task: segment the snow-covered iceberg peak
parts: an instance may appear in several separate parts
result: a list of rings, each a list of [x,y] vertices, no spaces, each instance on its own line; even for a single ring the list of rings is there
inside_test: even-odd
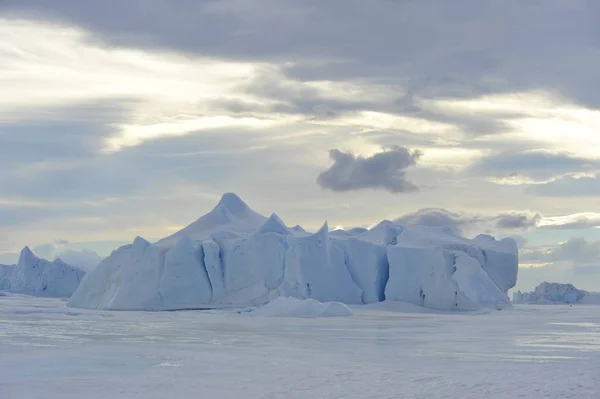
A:
[[[220,200],[215,208],[221,207],[225,209],[232,215],[238,218],[245,218],[254,213],[250,208],[239,196],[234,193],[226,193],[222,195]]]
[[[181,230],[155,243],[162,247],[172,247],[176,245],[181,237],[186,236],[193,240],[201,240],[208,239],[215,230],[223,230],[247,234],[255,231],[264,224],[267,218],[255,212],[238,196],[232,193],[227,193],[223,195],[218,203],[212,210]]]

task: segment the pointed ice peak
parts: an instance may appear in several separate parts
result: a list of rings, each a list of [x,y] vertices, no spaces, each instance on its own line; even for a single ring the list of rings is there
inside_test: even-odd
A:
[[[149,242],[142,237],[140,236],[136,236],[133,242],[133,245],[136,246],[142,246],[144,247],[150,245],[150,242]]]
[[[20,265],[33,265],[37,263],[39,259],[31,250],[28,246],[25,246],[21,251],[18,263]]]
[[[323,225],[314,235],[315,236],[321,236],[327,238],[329,235],[328,223],[326,220]]]
[[[250,208],[248,206],[239,196],[234,193],[224,193],[216,207],[222,207],[226,209],[233,215],[238,217],[242,217],[246,216],[250,212]]]
[[[301,225],[297,225],[293,227],[292,226],[292,230],[296,231],[297,232],[306,233],[305,229],[300,226]]]
[[[299,237],[295,239],[302,240],[307,243],[311,243],[311,244],[319,247],[324,246],[329,246],[329,232],[327,220],[322,227],[315,233],[309,236],[305,237]]]
[[[262,226],[257,230],[261,233],[267,233],[271,232],[283,235],[290,235],[291,233],[290,231],[284,223],[279,216],[273,213]]]
[[[139,236],[137,236],[134,240],[132,247],[132,255],[139,257],[141,256],[147,247],[151,245],[150,242]]]

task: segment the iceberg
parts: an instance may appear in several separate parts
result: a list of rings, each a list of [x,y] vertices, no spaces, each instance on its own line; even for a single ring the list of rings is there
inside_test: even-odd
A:
[[[513,303],[518,304],[600,304],[600,293],[589,292],[578,289],[571,284],[553,283],[547,282],[543,282],[536,287],[534,291],[526,293],[519,291],[513,294]]]
[[[0,290],[4,290],[23,294],[46,297],[69,297],[73,294],[80,283],[85,273],[83,270],[71,266],[58,259],[51,262],[47,260],[39,258],[31,251],[29,247],[24,247],[20,254],[17,265],[0,265]]]
[[[510,239],[496,241],[492,236],[479,236],[472,240],[459,236],[449,228],[416,226],[408,227],[386,220],[369,229],[360,228],[329,231],[327,222],[315,233],[308,232],[299,226],[289,228],[276,213],[267,218],[255,212],[235,194],[226,193],[211,211],[180,231],[155,243],[151,243],[139,237],[131,244],[119,248],[86,275],[68,303],[71,307],[123,310],[169,310],[226,307],[262,306],[280,298],[322,303],[367,304],[389,300],[406,302],[441,310],[470,310],[484,308],[500,309],[511,305],[506,292],[515,285],[518,269],[517,245]]]

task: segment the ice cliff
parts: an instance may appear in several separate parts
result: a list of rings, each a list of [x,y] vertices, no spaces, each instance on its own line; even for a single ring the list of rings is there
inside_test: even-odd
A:
[[[584,304],[600,304],[600,293],[593,293],[578,289],[571,284],[554,283],[544,282],[536,287],[534,291],[527,293],[522,293],[520,290],[513,294],[513,303],[518,304],[575,304],[579,303]]]
[[[484,307],[498,309],[511,305],[506,292],[515,285],[518,265],[517,246],[510,238],[498,241],[489,236],[479,236],[472,240],[461,237],[445,228],[405,227],[390,221],[384,221],[373,228],[329,231],[327,223],[316,233],[308,233],[298,226],[289,229],[275,213],[268,218],[253,211],[235,194],[225,194],[214,209],[180,231],[153,244],[139,237],[132,244],[119,248],[87,274],[67,304],[73,307],[130,310],[161,310],[262,305],[278,297],[284,297],[350,304],[372,303],[387,300],[404,301],[432,308],[468,310]]]
[[[21,252],[17,265],[0,265],[0,290],[7,290],[13,292],[31,295],[49,297],[69,297],[74,293],[85,273],[79,269],[68,265],[59,259],[51,262],[37,257],[33,253],[27,246]]]

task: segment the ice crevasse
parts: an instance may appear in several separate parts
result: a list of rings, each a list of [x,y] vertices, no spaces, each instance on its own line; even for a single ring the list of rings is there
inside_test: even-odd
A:
[[[510,305],[506,292],[516,284],[518,261],[517,245],[510,239],[497,240],[484,235],[471,239],[464,238],[445,228],[405,227],[391,221],[383,221],[371,229],[329,230],[326,222],[318,232],[308,233],[298,226],[290,228],[275,214],[267,218],[253,211],[236,194],[224,194],[215,208],[182,230],[155,243],[151,243],[139,237],[132,243],[116,250],[85,276],[67,304],[72,307],[127,310],[164,310],[263,305],[279,297],[284,297],[350,304],[372,303],[387,300],[403,301],[441,310],[469,310],[483,308],[501,309]]]

